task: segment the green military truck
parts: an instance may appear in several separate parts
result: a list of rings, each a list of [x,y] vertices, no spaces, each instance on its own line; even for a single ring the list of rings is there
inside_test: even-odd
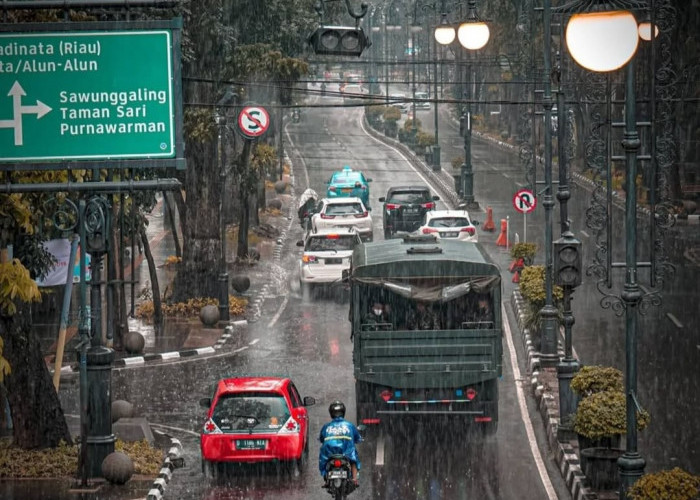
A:
[[[394,239],[359,245],[354,251],[348,277],[351,293],[349,318],[352,324],[354,374],[356,386],[357,422],[367,425],[384,424],[393,419],[416,417],[443,418],[454,424],[478,425],[486,434],[496,432],[498,419],[498,380],[502,373],[501,272],[478,244],[436,239],[432,236]],[[374,302],[384,303],[386,309],[379,321],[371,312]]]

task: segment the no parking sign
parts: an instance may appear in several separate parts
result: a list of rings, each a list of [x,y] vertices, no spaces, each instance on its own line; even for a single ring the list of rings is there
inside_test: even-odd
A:
[[[237,122],[239,130],[246,138],[253,139],[261,137],[268,129],[270,124],[270,116],[266,109],[260,106],[245,106],[239,113]]]

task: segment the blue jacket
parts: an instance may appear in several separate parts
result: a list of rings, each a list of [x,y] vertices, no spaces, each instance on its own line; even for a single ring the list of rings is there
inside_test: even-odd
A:
[[[322,476],[325,476],[325,471],[326,463],[332,455],[340,454],[344,455],[347,459],[356,464],[358,471],[360,468],[360,461],[356,449],[355,444],[361,442],[362,439],[356,427],[350,422],[341,417],[336,417],[330,422],[325,424],[320,431],[319,439],[322,444],[319,453],[319,469]]]

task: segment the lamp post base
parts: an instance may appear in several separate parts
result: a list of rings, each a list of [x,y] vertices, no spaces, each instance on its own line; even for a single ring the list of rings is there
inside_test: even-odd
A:
[[[571,381],[580,368],[577,360],[564,358],[557,366],[557,370],[559,401],[559,408],[560,424],[557,430],[557,437],[560,442],[564,442],[573,439],[575,435],[571,421],[571,417],[575,414],[578,402],[576,396],[571,389]]]
[[[618,459],[618,468],[620,475],[620,500],[628,500],[627,493],[631,487],[638,479],[642,477],[646,463],[639,453],[627,451]]]
[[[229,308],[229,278],[228,273],[221,273],[218,278],[220,289],[219,312],[219,316],[221,321],[230,321]]]

